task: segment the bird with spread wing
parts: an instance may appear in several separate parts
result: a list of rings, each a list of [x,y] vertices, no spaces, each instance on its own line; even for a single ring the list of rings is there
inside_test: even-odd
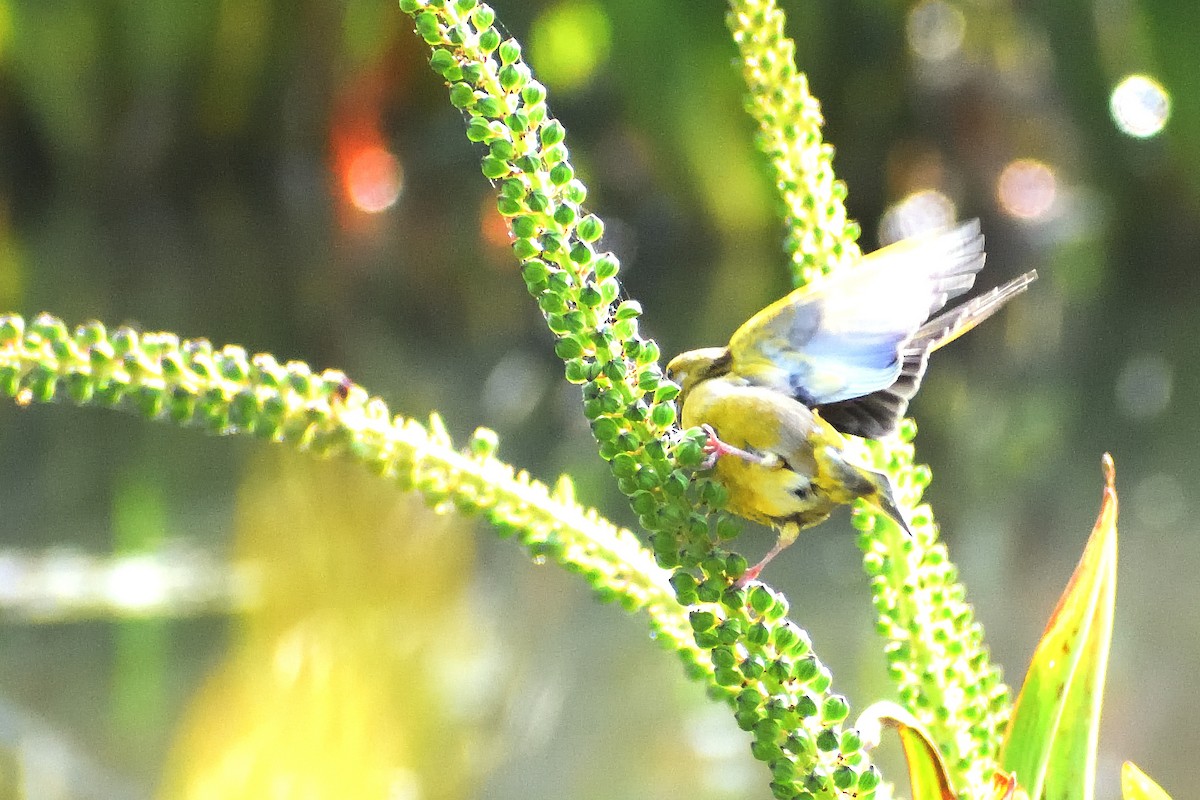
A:
[[[741,577],[740,585],[756,578],[765,564],[795,540],[800,531],[824,521],[837,506],[862,498],[912,534],[887,475],[856,462],[847,454],[847,436],[881,439],[894,433],[922,379],[930,354],[975,327],[1028,287],[1038,277],[1033,270],[943,313],[948,301],[969,291],[984,263],[983,239],[978,220],[898,242],[863,257],[857,264],[790,293],[753,316],[736,331],[726,347],[697,349],[677,355],[667,366],[668,376],[680,385],[681,424],[686,428],[703,427],[710,436],[705,448],[716,477],[728,490],[727,510],[778,530],[778,541],[765,557]]]

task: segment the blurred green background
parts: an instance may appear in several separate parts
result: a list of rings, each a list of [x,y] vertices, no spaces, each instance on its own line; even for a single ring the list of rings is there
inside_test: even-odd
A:
[[[766,798],[768,773],[748,758],[749,739],[648,639],[642,622],[595,603],[575,578],[530,562],[479,524],[436,518],[356,469],[286,457],[257,442],[213,439],[94,410],[0,407],[0,798],[297,797]],[[782,4],[826,122],[865,248],[952,217],[981,217],[988,244],[987,287],[1036,267],[1042,279],[1002,315],[938,355],[913,409],[935,480],[928,494],[999,663],[1016,684],[1095,519],[1103,450],[1114,452],[1124,515],[1118,610],[1101,745],[1100,796],[1116,797],[1119,760],[1132,758],[1178,797],[1200,777],[1192,757],[1200,620],[1197,470],[1200,315],[1200,6],[1188,0],[1098,0],[1088,3],[794,1]],[[439,410],[460,442],[478,424],[501,433],[501,457],[545,480],[571,473],[582,498],[625,525],[633,518],[606,474],[534,305],[525,295],[478,158],[405,16],[386,0],[211,0],[201,3],[136,0],[0,0],[0,308],[174,331],[342,369],[408,416]],[[777,206],[743,103],[722,3],[496,0],[499,18],[521,41],[569,134],[567,142],[650,334],[669,352],[722,342],[743,319],[788,289]],[[845,513],[807,535],[768,570],[857,709],[887,692],[866,585]],[[771,536],[750,526],[739,544],[756,558]]]

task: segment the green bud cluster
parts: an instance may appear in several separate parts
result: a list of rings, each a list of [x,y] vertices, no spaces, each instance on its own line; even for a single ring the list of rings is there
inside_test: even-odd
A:
[[[823,118],[818,100],[809,93],[807,77],[795,67],[795,43],[784,34],[785,16],[772,0],[730,0],[726,21],[738,49],[743,75],[748,87],[747,109],[758,125],[757,146],[768,157],[786,210],[785,248],[790,255],[794,283],[798,286],[812,282],[835,268],[855,261],[861,253],[855,243],[860,233],[858,224],[848,219],[844,203],[847,192],[845,184],[835,178],[832,163],[834,148],[822,139]]]
[[[909,418],[903,422],[899,437],[886,442],[864,442],[859,458],[888,473],[898,491],[897,501],[907,512],[917,540],[907,540],[892,521],[859,504],[852,519],[861,532],[858,543],[864,552],[864,568],[870,579],[879,633],[884,637],[889,676],[895,684],[900,701],[925,725],[938,743],[957,786],[962,786],[969,796],[986,796],[998,755],[997,748],[1011,712],[1011,696],[999,669],[991,664],[982,629],[965,597],[965,592],[944,544],[940,543],[930,507],[920,499],[931,478],[929,467],[914,463],[915,423]]]
[[[707,516],[695,510],[703,502],[720,498],[721,490],[708,482],[697,482],[681,467],[700,462],[699,445],[692,439],[672,445],[679,388],[664,378],[657,344],[639,335],[640,303],[622,298],[617,257],[596,247],[603,234],[603,223],[584,209],[587,191],[570,164],[563,125],[548,113],[545,88],[531,77],[516,40],[503,38],[494,26],[494,12],[484,3],[405,0],[400,8],[413,15],[418,32],[432,48],[431,67],[448,82],[452,102],[467,115],[467,137],[488,149],[482,164],[485,175],[497,183],[499,211],[507,221],[523,279],[556,339],[554,350],[564,362],[566,380],[581,386],[583,409],[601,453],[651,538],[653,552],[660,566],[699,573],[703,561],[714,588],[705,594],[714,598],[737,576],[724,563],[733,555],[714,546]],[[736,557],[732,566],[746,568]]]
[[[328,420],[331,407],[346,400],[353,386],[341,372],[329,371],[318,374],[299,361],[282,364],[268,354],[252,355],[236,345],[217,349],[205,339],[183,341],[171,333],[140,333],[125,326],[109,332],[101,322],[89,322],[70,330],[61,320],[44,313],[28,323],[18,315],[0,316],[0,391],[24,405],[65,399],[80,405],[97,405],[130,410],[148,418],[165,420],[183,426],[195,426],[215,434],[244,433],[324,454],[346,448],[346,435]]]
[[[431,48],[430,66],[448,83],[451,102],[467,115],[467,137],[487,149],[482,161],[483,174],[498,185],[498,210],[506,219],[525,283],[545,317],[568,380],[582,387],[584,410],[600,449],[647,531],[708,528],[705,518],[690,511],[688,475],[679,469],[666,437],[676,422],[674,402],[679,388],[663,378],[657,344],[639,335],[640,303],[622,298],[617,257],[596,247],[603,235],[603,222],[583,208],[588,193],[569,162],[564,127],[547,111],[545,86],[533,79],[518,42],[499,33],[491,7],[473,0],[402,0],[401,9],[413,16],[418,32]],[[662,566],[697,565],[705,553],[674,546]]]
[[[850,711],[845,697],[831,693],[832,674],[814,655],[808,634],[787,619],[788,605],[785,597],[759,582],[746,589],[725,591],[718,604],[694,606],[689,618],[698,644],[710,650],[715,682],[732,690],[735,721],[752,736],[751,753],[768,766],[772,774],[771,789],[776,798],[805,798],[872,797],[880,777],[869,761],[858,733],[842,727]],[[685,573],[676,573],[672,579],[682,603],[694,598],[700,590]]]

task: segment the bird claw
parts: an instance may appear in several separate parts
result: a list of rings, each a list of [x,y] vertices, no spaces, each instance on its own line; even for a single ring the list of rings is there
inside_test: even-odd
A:
[[[782,465],[782,459],[777,455],[770,453],[762,455],[730,445],[720,439],[713,428],[708,423],[701,426],[708,438],[702,447],[705,457],[700,466],[704,470],[710,469],[715,466],[721,456],[735,456],[748,462],[758,464],[768,468],[773,468]]]
[[[717,436],[713,428],[709,424],[701,426],[707,436],[702,448],[704,454],[704,458],[700,463],[699,468],[702,470],[708,470],[714,468],[721,454],[722,450],[725,446]]]
[[[756,582],[763,566],[761,563],[748,569],[733,583],[732,588],[737,590],[746,589],[751,582]]]

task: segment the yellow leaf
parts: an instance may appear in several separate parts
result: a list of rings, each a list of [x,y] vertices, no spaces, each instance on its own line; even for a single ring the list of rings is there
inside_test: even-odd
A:
[[[1125,761],[1122,768],[1121,783],[1123,800],[1171,800],[1167,793],[1132,762]]]

